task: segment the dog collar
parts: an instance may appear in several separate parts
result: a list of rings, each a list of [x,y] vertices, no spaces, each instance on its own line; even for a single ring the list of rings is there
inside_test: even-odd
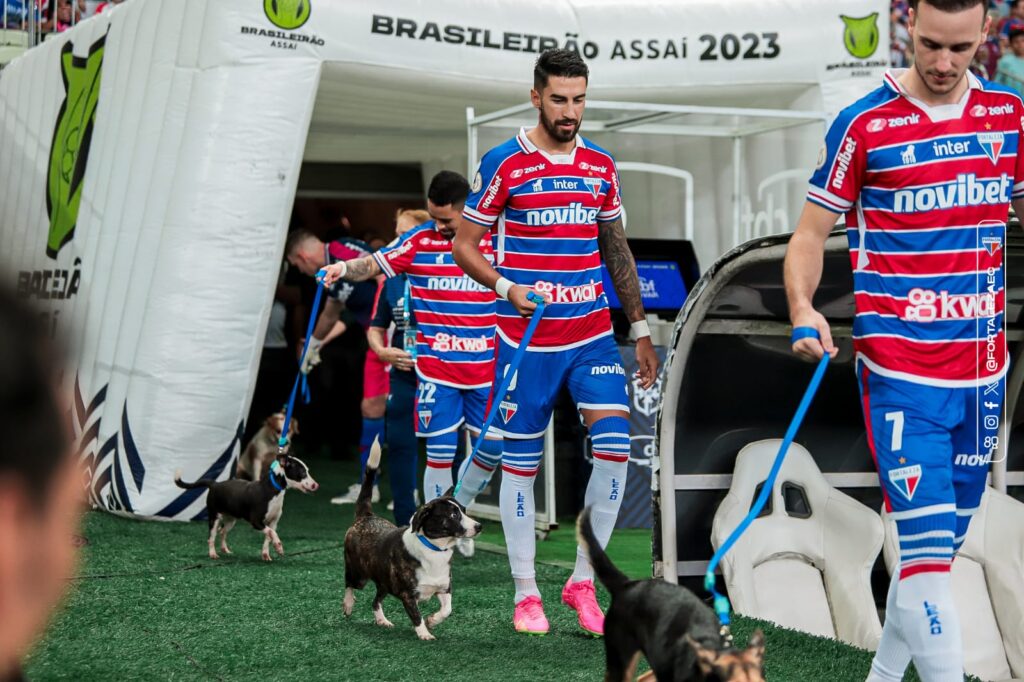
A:
[[[424,536],[416,533],[416,536],[425,547],[434,551],[441,552],[449,551],[448,549],[444,549],[434,544]]]
[[[268,477],[273,487],[279,492],[284,490],[284,488],[281,484],[276,481],[276,472],[273,470],[271,470]]]

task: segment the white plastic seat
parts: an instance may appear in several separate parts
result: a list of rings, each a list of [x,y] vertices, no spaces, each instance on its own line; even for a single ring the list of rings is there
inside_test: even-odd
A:
[[[995,681],[1024,678],[1024,504],[989,487],[983,496],[980,507],[971,522],[966,539],[953,563],[952,572],[953,591],[963,635],[965,671],[984,680]],[[886,533],[884,551],[885,562],[891,576],[898,561],[898,543],[895,523],[883,512]]]
[[[738,613],[768,620],[793,629],[837,639],[873,651],[882,632],[870,584],[870,573],[882,546],[884,531],[880,518],[871,510],[827,483],[808,451],[798,444],[791,445],[769,499],[771,512],[754,520],[720,564],[731,602]],[[717,549],[749,511],[769,471],[782,441],[776,439],[751,442],[738,453],[731,488],[715,514],[711,542]]]

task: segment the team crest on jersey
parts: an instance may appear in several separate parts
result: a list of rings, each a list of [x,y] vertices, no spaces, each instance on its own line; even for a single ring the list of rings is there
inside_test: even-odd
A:
[[[989,255],[993,255],[1001,248],[1002,242],[1000,237],[983,237],[982,242]]]
[[[507,400],[502,400],[499,405],[499,408],[503,421],[507,424],[516,413],[518,410],[518,404]]]
[[[889,479],[907,499],[908,501],[912,499],[919,485],[922,475],[922,470],[920,465],[915,464],[910,466],[901,467],[896,469],[891,469],[888,473]]]
[[[482,178],[481,174],[478,170],[475,175],[472,183],[471,188],[472,193],[478,193],[482,187]]]
[[[429,425],[432,418],[432,411],[419,411],[418,414],[419,419],[424,429],[429,428]]]
[[[976,135],[981,147],[993,164],[997,164],[1004,144],[1004,133],[1000,132],[981,132]]]
[[[597,198],[602,184],[600,178],[592,177],[586,177],[582,179],[584,183],[589,189],[594,198]]]

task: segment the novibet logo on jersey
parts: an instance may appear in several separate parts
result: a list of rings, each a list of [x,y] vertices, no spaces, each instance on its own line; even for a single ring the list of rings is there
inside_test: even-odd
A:
[[[267,18],[276,26],[285,30],[294,30],[299,28],[307,22],[311,13],[310,0],[264,0],[264,8]]]
[[[50,224],[46,250],[46,255],[55,260],[61,248],[73,238],[78,216],[99,96],[105,41],[105,35],[90,46],[87,57],[78,57],[73,54],[73,45],[70,40],[62,47],[60,62],[66,94],[56,120],[48,165],[46,202]]]
[[[844,22],[844,46],[850,55],[858,59],[866,59],[872,56],[878,48],[879,42],[879,31],[877,22],[879,16],[877,12],[862,18],[857,18],[840,15],[840,19]]]

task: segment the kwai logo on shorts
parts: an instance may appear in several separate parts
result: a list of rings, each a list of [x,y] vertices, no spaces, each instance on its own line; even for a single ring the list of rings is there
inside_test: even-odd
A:
[[[843,38],[845,47],[851,56],[860,59],[865,59],[871,57],[877,49],[879,44],[879,31],[877,21],[880,14],[876,12],[861,18],[857,18],[839,15],[844,24],[844,33]]]
[[[311,13],[311,0],[264,0],[264,10],[267,17],[275,26],[285,30],[294,30],[299,28],[307,22]]]
[[[73,54],[73,44],[70,40],[62,48],[60,62],[66,95],[59,111],[55,125],[48,166],[46,203],[50,224],[46,250],[47,256],[55,259],[61,248],[72,239],[76,226],[98,103],[106,36],[103,36],[89,47],[87,58],[77,57]]]
[[[889,470],[888,475],[890,481],[904,496],[908,501],[912,499],[919,485],[922,475],[921,465],[916,465],[907,466]]]

